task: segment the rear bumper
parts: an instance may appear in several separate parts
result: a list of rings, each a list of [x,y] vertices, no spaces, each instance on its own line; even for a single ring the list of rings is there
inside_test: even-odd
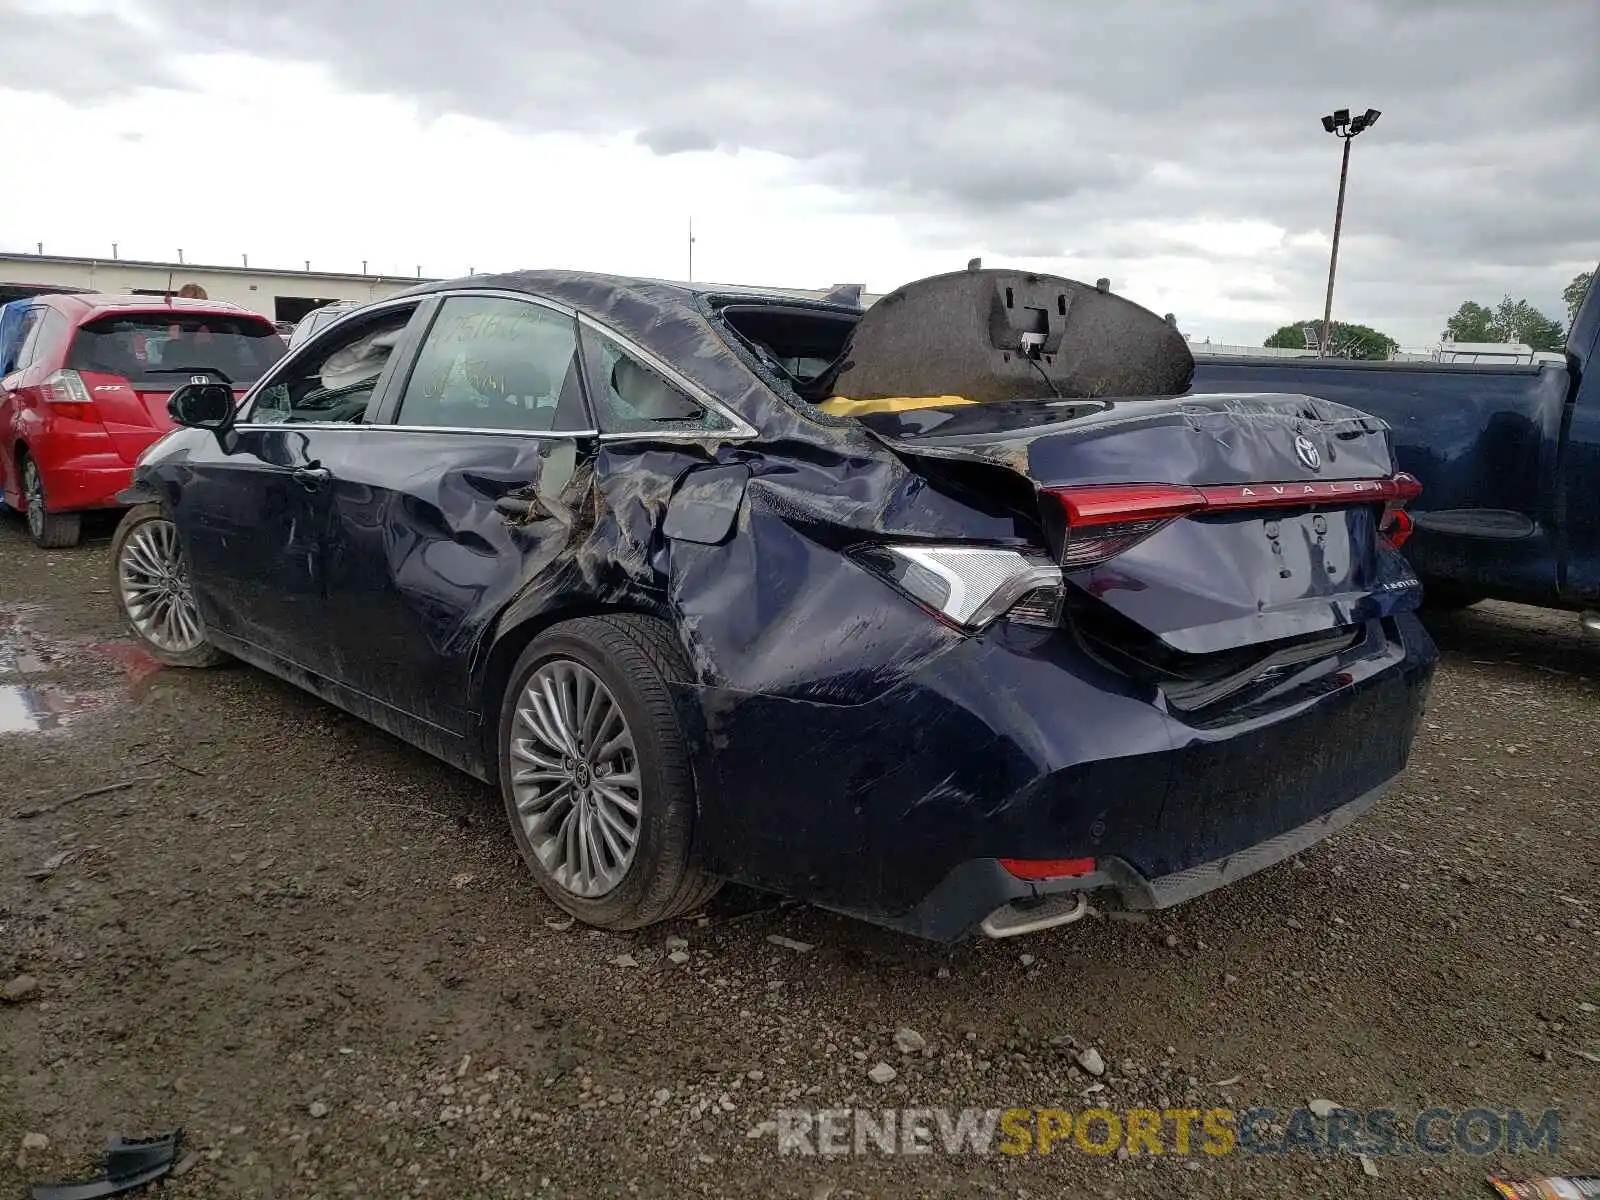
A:
[[[1066,634],[1000,626],[925,663],[869,704],[833,705],[715,692],[700,695],[717,787],[703,790],[699,842],[706,869],[906,932],[947,941],[972,933],[999,907],[1066,892],[1108,887],[1129,908],[1165,908],[1241,878],[1326,837],[1371,807],[1405,767],[1438,654],[1414,613],[1400,612],[1382,618],[1381,652],[1340,666],[1283,709],[1201,728],[1183,723],[1151,689],[1096,663]],[[999,859],[1096,859],[1096,876],[1037,883],[1013,878]]]
[[[1291,858],[1351,824],[1381,800],[1391,784],[1385,783],[1303,824],[1238,851],[1164,876],[1149,879],[1134,865],[1118,857],[1099,859],[1094,874],[1053,881],[1029,882],[1007,872],[997,859],[970,860],[955,867],[917,907],[885,923],[908,933],[941,941],[954,941],[997,915],[1005,919],[995,925],[1026,922],[1051,923],[1057,914],[1071,920],[1074,909],[1060,901],[1081,894],[1114,895],[1122,908],[1137,911],[1161,910],[1181,904]]]
[[[42,460],[39,464],[50,511],[66,511],[120,506],[117,494],[130,486],[133,468],[114,454],[78,457],[55,465]]]

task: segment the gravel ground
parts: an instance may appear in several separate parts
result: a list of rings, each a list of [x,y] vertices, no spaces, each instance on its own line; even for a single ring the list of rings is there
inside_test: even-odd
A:
[[[700,916],[626,937],[571,928],[526,878],[491,790],[254,669],[157,670],[125,641],[109,595],[108,525],[76,551],[37,552],[7,515],[0,518],[0,728],[21,723],[20,687],[33,698],[39,730],[1,733],[0,977],[26,994],[0,1006],[0,1193],[32,1180],[92,1175],[105,1134],[186,1130],[178,1197],[711,1195],[716,1196],[1485,1196],[1484,1174],[1599,1170],[1600,839],[1594,818],[1600,655],[1570,616],[1491,603],[1436,624],[1445,657],[1415,759],[1396,792],[1364,821],[1298,860],[1148,922],[1096,919],[1031,939],[943,949],[813,910],[734,890]],[[1562,1110],[1556,1154],[1380,1158],[1373,1179],[1351,1155],[1104,1157],[1061,1147],[1048,1156],[780,1157],[775,1135],[749,1136],[780,1107],[1298,1107],[1315,1097],[1354,1107]],[[1091,1046],[1107,1065],[1097,1080],[1077,1064]],[[15,815],[118,784],[30,818]],[[898,1072],[886,1085],[868,1076],[882,1062]]]

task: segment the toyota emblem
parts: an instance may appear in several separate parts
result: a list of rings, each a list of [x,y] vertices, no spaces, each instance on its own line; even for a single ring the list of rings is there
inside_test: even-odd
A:
[[[1321,466],[1321,457],[1317,448],[1309,438],[1304,435],[1298,435],[1295,439],[1294,446],[1295,452],[1298,458],[1305,467],[1313,471],[1319,471]]]

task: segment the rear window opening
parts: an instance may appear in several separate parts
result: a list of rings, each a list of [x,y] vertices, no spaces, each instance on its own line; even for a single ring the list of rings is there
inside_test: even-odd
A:
[[[75,333],[66,366],[77,371],[123,378],[137,388],[174,390],[190,373],[208,370],[222,373],[233,385],[253,384],[285,353],[285,344],[269,321],[242,315],[202,313],[158,312],[150,313],[119,313],[86,323]]]
[[[726,327],[773,372],[785,378],[798,393],[804,395],[811,384],[825,374],[844,350],[860,314],[815,308],[761,304],[729,304],[719,311]]]

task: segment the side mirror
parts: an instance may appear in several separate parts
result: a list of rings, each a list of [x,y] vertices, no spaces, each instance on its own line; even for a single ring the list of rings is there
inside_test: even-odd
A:
[[[224,384],[205,382],[184,384],[170,395],[167,406],[169,414],[177,425],[211,430],[219,433],[231,424],[234,414],[234,396],[231,388]]]

